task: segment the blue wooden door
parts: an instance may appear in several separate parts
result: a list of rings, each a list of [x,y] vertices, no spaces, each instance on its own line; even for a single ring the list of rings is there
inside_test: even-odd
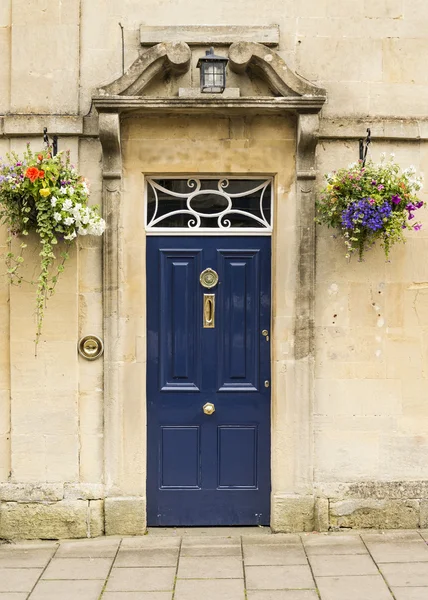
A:
[[[148,346],[147,381],[148,415],[148,477],[147,484],[148,524],[152,526],[269,525],[270,500],[270,341],[271,241],[269,237],[184,237],[166,236],[147,238],[147,312]],[[200,273],[207,268],[215,269],[220,279],[215,287],[206,290],[200,283]],[[202,409],[207,403],[215,406],[215,412],[206,415]],[[214,294],[215,305],[208,302],[204,294]]]

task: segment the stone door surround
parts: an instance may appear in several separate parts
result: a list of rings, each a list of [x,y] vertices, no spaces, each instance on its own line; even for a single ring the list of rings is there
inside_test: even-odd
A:
[[[150,97],[143,93],[153,79],[163,73],[183,73],[190,69],[192,53],[188,44],[182,41],[160,42],[146,50],[119,79],[98,90],[92,100],[99,116],[99,129],[103,158],[103,208],[107,226],[103,248],[104,288],[104,333],[105,343],[104,366],[106,525],[106,534],[136,534],[145,529],[145,498],[127,496],[121,489],[122,456],[118,455],[122,433],[120,422],[124,392],[119,370],[121,327],[119,304],[120,294],[120,235],[119,218],[123,192],[122,186],[121,115],[131,112],[141,114],[170,114],[175,112],[191,114],[212,113],[231,114],[293,114],[297,116],[296,173],[296,195],[298,207],[295,225],[297,234],[295,298],[293,368],[295,404],[299,406],[299,426],[301,430],[301,447],[294,450],[299,453],[299,486],[272,499],[272,525],[275,530],[309,529],[313,527],[314,503],[311,472],[312,434],[311,414],[312,410],[314,354],[314,279],[315,251],[314,204],[315,156],[319,124],[318,114],[326,100],[326,92],[294,73],[273,49],[256,42],[239,40],[229,46],[229,67],[243,77],[249,68],[266,81],[274,95],[232,98],[212,97],[208,98]]]

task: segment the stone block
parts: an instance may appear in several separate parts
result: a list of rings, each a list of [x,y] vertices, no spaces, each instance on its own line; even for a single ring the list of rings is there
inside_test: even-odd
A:
[[[46,20],[42,24],[31,22],[31,26],[19,23],[14,12],[14,19],[12,43],[12,65],[11,110],[17,113],[37,114],[49,112],[56,114],[76,113],[78,108],[79,50],[79,27],[77,23],[65,24],[57,24],[49,27],[49,44],[45,44],[46,26]],[[24,37],[25,45],[20,42]],[[45,13],[40,11],[45,19]],[[72,4],[78,4],[73,0]]]
[[[198,88],[179,88],[178,96],[181,98],[196,98],[200,99],[209,98],[219,98],[220,94],[208,93],[204,93]],[[226,88],[221,94],[221,98],[240,98],[240,88]]]
[[[273,497],[271,524],[272,530],[276,532],[295,532],[312,531],[314,528],[314,499],[312,496],[286,495],[275,494]]]
[[[314,513],[314,530],[320,532],[325,532],[329,530],[329,500],[326,498],[317,497],[315,500]]]
[[[206,26],[202,25],[192,26],[155,26],[141,25],[140,30],[140,42],[142,46],[150,46],[164,42],[177,42],[181,41],[191,45],[203,46],[210,45],[229,45],[235,42],[239,42],[243,41],[261,43],[267,46],[277,46],[279,43],[279,25],[261,26],[235,26],[231,25],[223,26]]]
[[[9,105],[10,89],[10,54],[11,32],[10,27],[0,27],[0,54],[2,57],[2,61],[0,67],[0,112],[4,113],[8,112],[10,104]]]
[[[98,500],[104,498],[104,485],[97,483],[64,483],[64,499],[73,500]],[[1,491],[1,485],[0,488]]]
[[[11,471],[11,463],[10,440],[10,433],[5,435],[0,435],[0,481],[8,481]]]
[[[332,527],[343,528],[351,528],[362,529],[366,528],[389,529],[410,529],[419,527],[419,517],[420,509],[418,500],[382,500],[360,499],[351,499],[353,500],[334,501],[330,501],[330,522]]]
[[[420,518],[419,527],[423,529],[424,529],[428,528],[428,500],[424,499],[420,501]],[[426,494],[424,497],[427,498]]]
[[[80,476],[82,481],[85,482],[101,481],[103,476],[104,453],[103,440],[103,434],[92,434],[83,432],[80,436]]]
[[[91,538],[101,536],[104,534],[105,527],[104,520],[104,500],[89,500],[89,513],[90,517],[89,528],[89,535]]]
[[[64,496],[63,484],[59,483],[0,483],[0,501],[11,502],[22,502],[26,503],[35,502],[53,502],[62,500]]]
[[[141,535],[145,533],[146,529],[146,505],[145,498],[139,497],[112,497],[105,499],[105,531],[106,535]]]
[[[11,539],[45,539],[78,538],[87,537],[87,528],[88,502],[79,500],[75,501],[64,501],[51,504],[4,502],[0,504],[0,538]]]

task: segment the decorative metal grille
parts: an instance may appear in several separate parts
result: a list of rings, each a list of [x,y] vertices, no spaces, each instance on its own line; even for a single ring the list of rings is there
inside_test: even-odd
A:
[[[170,233],[184,232],[188,233],[215,233],[215,231],[225,233],[243,233],[271,234],[272,228],[272,178],[265,179],[235,178],[192,178],[146,178],[146,228],[148,232],[157,233],[165,232]]]

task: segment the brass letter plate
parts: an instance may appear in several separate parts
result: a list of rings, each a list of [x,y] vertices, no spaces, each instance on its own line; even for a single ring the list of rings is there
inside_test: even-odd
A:
[[[203,309],[203,328],[215,328],[215,294],[204,294]]]

